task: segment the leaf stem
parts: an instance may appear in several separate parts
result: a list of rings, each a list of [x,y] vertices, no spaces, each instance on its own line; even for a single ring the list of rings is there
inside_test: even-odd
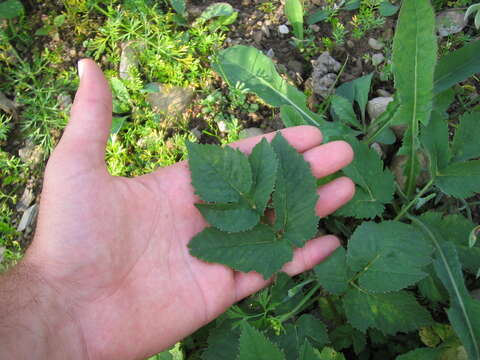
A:
[[[401,219],[413,205],[417,202],[419,198],[427,192],[433,184],[434,180],[432,178],[417,194],[407,205],[403,207],[394,219],[394,221],[397,221]]]
[[[294,309],[287,313],[278,317],[277,319],[282,323],[286,321],[292,317],[301,310],[301,309],[314,294],[320,289],[320,285],[317,285],[311,289],[295,307]]]

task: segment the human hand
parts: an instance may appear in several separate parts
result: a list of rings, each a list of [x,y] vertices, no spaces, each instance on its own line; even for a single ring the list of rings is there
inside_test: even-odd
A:
[[[187,163],[182,162],[133,179],[110,176],[103,158],[111,124],[111,93],[100,69],[91,60],[82,60],[81,65],[81,83],[72,110],[71,119],[47,166],[36,235],[24,261],[61,300],[62,312],[66,314],[72,334],[76,333],[77,347],[87,359],[140,359],[163,350],[215,318],[236,302],[268,284],[258,273],[239,273],[219,264],[206,263],[189,255],[187,243],[207,225],[194,205],[199,199],[194,195]],[[282,135],[309,161],[314,176],[323,177],[338,171],[352,160],[353,154],[348,144],[339,141],[321,145],[321,132],[313,127],[301,126],[283,130]],[[296,250],[293,261],[285,265],[283,270],[292,276],[313,267],[332,252],[340,243],[335,236],[323,236],[309,242],[302,248]],[[318,215],[324,217],[343,205],[354,195],[354,185],[348,178],[339,178],[319,188]],[[232,145],[247,153],[261,139],[257,136]],[[274,133],[265,136],[270,140]]]

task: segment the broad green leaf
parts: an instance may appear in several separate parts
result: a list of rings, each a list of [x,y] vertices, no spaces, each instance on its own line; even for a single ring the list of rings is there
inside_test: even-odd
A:
[[[238,328],[232,328],[229,323],[227,323],[211,330],[208,337],[208,347],[201,356],[202,360],[215,360],[236,359],[238,354],[240,331]]]
[[[424,223],[428,225],[430,229],[435,235],[437,239],[455,244],[463,269],[467,270],[474,274],[477,272],[480,267],[480,245],[477,244],[471,248],[469,244],[469,238],[471,231],[475,228],[475,224],[463,216],[459,215],[450,215],[444,216],[440,213],[431,211],[423,214],[420,218]]]
[[[347,139],[353,149],[355,154],[355,158],[350,165],[343,169],[344,174],[352,179],[356,185],[356,192],[353,199],[348,203],[337,211],[335,215],[346,216],[351,216],[362,219],[373,218],[383,213],[384,209],[384,204],[388,203],[392,200],[394,191],[394,179],[392,174],[388,169],[384,169],[383,162],[376,151],[372,149],[367,145],[359,142],[355,139]]]
[[[195,204],[195,205],[207,222],[220,230],[227,232],[239,232],[249,230],[259,223],[260,219],[259,213],[253,209],[247,203],[242,202],[240,203],[232,203],[224,204],[220,203],[204,204]]]
[[[365,349],[366,345],[366,335],[362,332],[348,324],[347,324],[336,327],[330,334],[334,348],[338,350],[342,350],[353,346],[355,354],[359,354]]]
[[[398,10],[398,6],[392,4],[388,1],[386,0],[382,2],[379,7],[379,11],[381,15],[386,17],[394,15]]]
[[[279,271],[284,264],[292,259],[293,253],[291,245],[287,243],[284,239],[277,239],[271,228],[263,224],[259,224],[251,230],[239,233],[226,233],[212,227],[207,228],[192,238],[188,245],[191,254],[207,262],[221,263],[239,271],[246,272],[255,271],[261,274],[266,279],[272,276],[275,272]]]
[[[306,340],[301,348],[299,353],[298,360],[321,360],[320,354],[321,353],[317,350]]]
[[[480,142],[478,138],[480,134],[480,112],[472,112],[463,115],[456,130],[452,146],[453,160],[455,162],[464,161],[480,157]]]
[[[328,347],[326,347],[320,352],[320,356],[319,360],[345,360],[345,358],[343,354],[336,351],[332,348]]]
[[[176,12],[182,16],[185,16],[186,14],[186,5],[185,0],[170,0],[170,3],[173,8]]]
[[[425,348],[419,348],[421,349],[416,349],[408,352],[408,353],[396,357],[396,360],[438,360],[439,355],[441,354],[441,350],[439,349]]]
[[[302,125],[305,125],[305,121],[299,112],[298,112],[291,106],[287,105],[284,105],[280,106],[280,115],[281,119],[285,126],[286,127],[290,127]]]
[[[361,125],[357,117],[353,108],[352,103],[342,96],[336,95],[331,96],[331,109],[338,118],[341,121],[355,128],[360,129]]]
[[[447,111],[455,99],[455,91],[451,88],[436,95],[433,100],[432,116],[438,116],[448,122],[449,116]]]
[[[252,170],[253,184],[250,196],[254,202],[256,211],[262,216],[269,200],[275,184],[277,169],[278,171],[278,159],[271,145],[263,138],[254,148],[249,158],[250,165]]]
[[[381,223],[365,222],[357,228],[351,237],[348,244],[347,263],[351,270],[360,273],[357,277],[362,288],[372,292],[383,292],[399,290],[416,283],[427,275],[422,269],[432,261],[431,255],[434,249],[427,240],[422,232],[410,225],[392,221],[385,221]]]
[[[450,308],[447,312],[450,322],[463,344],[470,358],[475,359],[480,358],[480,302],[472,298],[468,292],[464,282],[461,265],[454,244],[440,239],[432,225],[426,222],[422,219],[412,218],[412,220],[429,238],[435,246],[436,251],[434,263],[435,271],[450,295]]]
[[[427,127],[423,128],[421,132],[420,140],[427,152],[429,160],[431,178],[435,177],[439,169],[442,169],[448,165],[451,155],[448,145],[449,141],[448,124],[437,114],[433,112],[431,119]]]
[[[362,119],[365,119],[365,111],[368,101],[371,83],[373,77],[373,73],[372,73],[356,79],[352,81],[355,90],[355,94],[354,98],[360,107]]]
[[[342,247],[338,247],[333,253],[314,268],[318,283],[327,291],[333,294],[340,294],[344,292],[348,289],[348,282],[351,277],[346,262],[346,250]]]
[[[22,15],[24,12],[24,8],[20,0],[7,0],[0,3],[0,20],[6,19],[9,20],[17,17]]]
[[[53,22],[54,26],[58,28],[62,26],[65,22],[66,18],[66,15],[64,14],[62,14],[55,17]]]
[[[429,0],[403,0],[393,45],[393,56],[395,85],[400,106],[395,116],[395,122],[409,125],[405,134],[401,152],[408,156],[405,167],[407,196],[411,196],[415,190],[416,180],[419,169],[417,158],[419,124],[427,125],[430,118],[432,104],[434,73],[437,55],[437,41],[435,33],[435,15]]]
[[[211,202],[238,202],[242,196],[250,192],[252,185],[252,171],[247,157],[242,153],[229,147],[223,148],[212,145],[204,145],[187,142],[186,144],[189,155],[189,167],[191,172],[192,182],[196,192],[204,201]]]
[[[120,131],[123,126],[123,125],[128,118],[128,116],[118,117],[120,116],[114,116],[112,119],[112,124],[110,134],[112,135],[116,134]]]
[[[207,21],[215,17],[228,16],[230,16],[234,11],[233,7],[229,4],[224,2],[217,2],[219,3],[214,3],[210,5],[204,10],[200,16],[202,20]]]
[[[433,265],[429,265],[425,270],[428,274],[428,276],[421,280],[417,285],[420,292],[422,296],[426,298],[432,302],[446,302],[448,299],[448,294],[446,290],[434,272]]]
[[[480,41],[474,41],[455,51],[451,52],[440,59],[435,69],[435,84],[434,93],[440,93],[458,83],[467,79],[480,71],[480,58],[478,55],[480,52]]]
[[[361,0],[347,0],[344,6],[345,9],[350,11],[359,9],[361,5]]]
[[[219,53],[217,61],[212,65],[215,71],[220,74],[223,78],[230,86],[234,86],[238,83],[243,83],[252,92],[258,95],[266,102],[272,106],[279,107],[284,105],[291,106],[302,118],[305,124],[316,126],[321,128],[324,136],[324,141],[328,141],[329,136],[342,136],[345,130],[334,123],[324,121],[320,115],[316,114],[309,110],[306,104],[307,99],[305,95],[293,86],[287,83],[278,73],[272,60],[260,51],[252,47],[239,45],[224,50]]]
[[[303,247],[305,242],[313,238],[317,231],[318,219],[315,210],[318,197],[316,190],[316,180],[312,173],[309,165],[297,151],[292,147],[288,143],[279,132],[271,142],[279,160],[275,190],[273,197],[273,204],[275,211],[275,231],[282,231],[282,239],[286,240],[291,244],[297,247]]]
[[[460,163],[454,163],[439,171],[436,178],[435,185],[448,195],[459,198],[466,198],[471,196],[480,191],[480,160],[474,160]]]
[[[287,18],[289,22],[292,26],[295,37],[300,40],[303,40],[303,5],[301,0],[286,0],[285,5],[285,13]]]
[[[239,345],[239,355],[238,360],[285,360],[285,356],[277,346],[272,343],[259,331],[251,326],[247,322],[243,322]]]
[[[430,313],[418,303],[413,295],[406,291],[390,293],[368,293],[352,287],[346,294],[343,299],[343,303],[348,322],[354,327],[364,332],[369,328],[375,328],[388,335],[393,335],[399,332],[409,332],[432,323],[432,319]]]
[[[324,20],[328,19],[328,18],[330,14],[329,12],[323,10],[319,10],[312,13],[307,17],[307,21],[306,21],[308,25],[312,25],[318,22],[324,21]]]

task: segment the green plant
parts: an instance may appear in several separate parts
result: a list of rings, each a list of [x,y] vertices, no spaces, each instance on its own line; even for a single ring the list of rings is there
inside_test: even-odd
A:
[[[476,13],[474,20],[475,26],[477,30],[480,29],[480,4],[475,4],[470,6],[465,14],[465,19],[468,19],[469,16],[475,13]]]
[[[302,41],[304,37],[303,20],[304,13],[303,4],[301,0],[286,0],[285,7],[285,13],[288,20],[292,26],[294,35],[298,40]]]
[[[296,281],[280,274],[273,286],[233,308],[212,325],[202,360],[231,358],[246,359],[316,359],[343,358],[337,352],[346,349],[360,358],[435,359],[459,351],[465,352],[470,359],[480,359],[480,302],[472,297],[469,290],[479,287],[480,247],[477,241],[478,228],[474,225],[470,208],[477,202],[471,196],[480,191],[480,147],[473,137],[478,129],[478,112],[469,110],[458,119],[450,119],[447,111],[453,99],[452,87],[480,71],[479,50],[480,42],[471,43],[438,59],[434,12],[428,0],[403,0],[393,44],[392,68],[396,90],[395,99],[378,119],[369,122],[365,113],[372,77],[366,76],[340,86],[330,100],[332,122],[311,111],[306,105],[306,96],[279,76],[271,60],[252,48],[237,46],[221,52],[213,68],[232,86],[240,82],[270,105],[280,108],[280,115],[286,126],[308,124],[321,127],[325,140],[344,139],[352,145],[356,156],[353,162],[342,171],[357,184],[355,197],[332,217],[321,221],[322,227],[349,237],[347,245],[338,249],[311,274],[306,274]],[[200,234],[190,245],[193,253],[209,261],[219,261],[244,271],[255,269],[267,276],[280,267],[281,259],[269,268],[265,261],[237,253],[233,258],[230,250],[237,241],[243,241],[242,234],[233,233],[224,253],[217,249],[211,255],[199,244],[218,244],[212,241],[221,235],[214,230],[215,234],[210,237]],[[393,175],[370,145],[375,141],[388,144],[402,141],[397,155],[402,155],[404,180]],[[390,129],[390,125],[404,125],[406,133],[398,140]],[[245,224],[250,217],[240,215],[234,225]],[[204,214],[212,226],[220,219]],[[427,161],[421,163],[419,154],[425,154]],[[421,180],[420,173],[426,173],[428,178]],[[283,190],[277,186],[274,194]]]
[[[8,20],[21,16],[24,12],[24,8],[22,4],[19,0],[7,0],[0,2],[0,20],[6,19]]]

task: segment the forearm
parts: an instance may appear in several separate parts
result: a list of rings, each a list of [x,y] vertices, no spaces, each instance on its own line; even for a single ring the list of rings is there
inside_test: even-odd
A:
[[[68,311],[68,307],[63,301],[64,297],[50,284],[40,274],[37,269],[23,262],[7,273],[0,276],[0,359],[45,359],[83,359],[88,358],[81,337],[81,332],[75,321]]]

